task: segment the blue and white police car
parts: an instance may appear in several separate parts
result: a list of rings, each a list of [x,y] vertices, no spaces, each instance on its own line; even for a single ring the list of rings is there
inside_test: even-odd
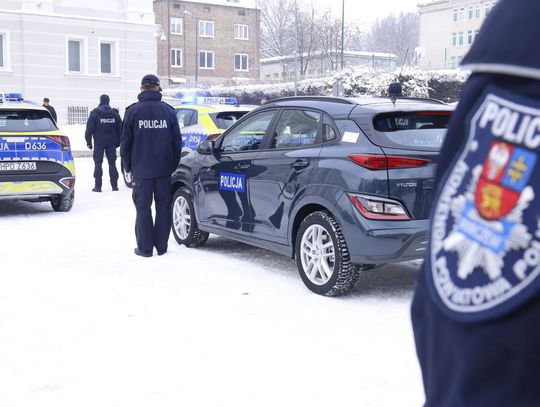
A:
[[[234,124],[242,117],[257,106],[247,105],[239,105],[237,99],[233,97],[220,97],[183,95],[182,97],[173,99],[166,101],[172,105],[176,110],[182,135],[182,145],[183,155],[196,150],[197,146],[202,142],[208,140],[216,140],[223,132]]]
[[[0,95],[0,200],[20,200],[38,202],[49,201],[55,211],[66,212],[72,209],[74,201],[75,165],[70,146],[69,138],[60,131],[48,111],[41,106],[24,100],[20,93],[5,93]]]

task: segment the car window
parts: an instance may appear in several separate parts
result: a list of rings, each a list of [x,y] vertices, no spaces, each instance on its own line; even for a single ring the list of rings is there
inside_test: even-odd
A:
[[[279,149],[282,148],[296,148],[303,147],[315,144],[317,140],[317,136],[322,114],[310,111],[297,109],[290,109],[283,112],[277,125],[272,141],[271,148]]]
[[[238,126],[230,132],[226,134],[221,145],[221,151],[226,152],[232,152],[246,150],[256,150],[260,148],[260,145],[271,122],[275,113],[275,110],[271,110],[254,115]]]
[[[190,126],[198,123],[197,115],[197,111],[193,109],[179,109],[177,112],[178,122],[179,120],[179,125],[181,129],[184,127]]]
[[[337,139],[337,134],[332,124],[330,117],[328,117],[325,113],[323,124],[323,135],[322,139],[323,143],[331,141]]]
[[[334,140],[337,138],[336,134],[332,126],[328,124],[325,123],[323,126],[323,142],[326,142]]]
[[[229,128],[235,123],[243,116],[248,112],[246,111],[233,111],[231,112],[222,112],[210,114],[210,116],[218,129],[225,130]]]
[[[0,132],[13,131],[19,131],[23,132],[32,131],[52,131],[57,129],[48,111],[34,110],[0,110]]]
[[[374,127],[377,132],[375,143],[384,147],[409,147],[431,149],[439,149],[443,142],[451,116],[451,112],[447,111],[421,111],[417,112],[410,112],[386,113],[377,115],[373,120]]]

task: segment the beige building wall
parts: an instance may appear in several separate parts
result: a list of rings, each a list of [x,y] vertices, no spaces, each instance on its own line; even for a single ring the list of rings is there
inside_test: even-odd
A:
[[[253,0],[228,1],[224,0],[190,1],[168,0],[154,0],[154,9],[157,24],[163,28],[157,40],[158,54],[158,73],[165,87],[178,87],[195,84],[224,83],[230,80],[247,80],[259,78],[260,68],[260,11]],[[213,53],[213,67],[209,69],[200,64],[196,82],[196,55],[204,51]],[[206,21],[213,22],[213,36],[203,36],[200,30],[197,37],[197,21]],[[172,18],[176,24],[176,34],[171,26]],[[176,61],[171,53],[174,48]],[[240,34],[236,26],[242,26]]]
[[[470,48],[487,16],[496,3],[496,0],[483,1],[463,0],[438,0],[423,4],[418,6],[420,17],[420,46],[416,49],[417,65],[423,69],[453,69],[457,67]]]

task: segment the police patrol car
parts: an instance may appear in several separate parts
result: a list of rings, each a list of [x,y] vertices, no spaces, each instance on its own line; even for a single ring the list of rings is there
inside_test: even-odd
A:
[[[182,135],[182,156],[185,156],[191,152],[195,151],[198,145],[205,140],[216,140],[223,132],[234,124],[244,115],[257,106],[249,105],[239,105],[236,98],[228,97],[216,97],[208,96],[210,93],[199,93],[197,94],[179,94],[174,97],[164,97],[162,100],[174,107],[177,111],[177,115]],[[122,170],[125,183],[127,187],[131,188],[131,180],[128,175]]]
[[[191,247],[201,246],[212,233],[264,248],[296,258],[300,276],[307,287],[315,293],[332,296],[345,294],[353,288],[360,271],[385,263],[421,258],[427,245],[428,218],[431,208],[434,175],[440,149],[453,108],[436,100],[407,98],[389,99],[367,98],[296,97],[275,100],[250,112],[215,141],[205,141],[198,146],[197,151],[185,157],[173,175],[174,202],[172,207],[173,233],[178,243]]]
[[[185,96],[180,99],[174,100],[171,103],[176,110],[182,135],[182,154],[183,156],[195,150],[202,141],[208,140],[214,140],[235,123],[244,115],[253,109],[255,106],[242,106],[238,105],[237,99],[230,97],[217,97]]]
[[[0,94],[0,200],[19,200],[39,202],[44,201],[50,201],[53,209],[57,211],[66,212],[72,208],[74,200],[75,166],[69,139],[58,128],[47,110],[41,106],[24,100],[21,94],[15,93]]]

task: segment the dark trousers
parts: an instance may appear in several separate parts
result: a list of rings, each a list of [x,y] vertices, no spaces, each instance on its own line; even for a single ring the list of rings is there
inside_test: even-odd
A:
[[[132,195],[136,210],[136,217],[135,232],[138,248],[148,253],[152,252],[154,246],[158,252],[166,252],[171,227],[172,219],[171,206],[172,202],[171,177],[167,177],[146,179],[133,177],[133,191]],[[153,220],[151,208],[153,200],[155,203],[155,224]]]
[[[106,146],[95,145],[93,152],[93,157],[95,165],[94,175],[95,181],[95,186],[101,189],[102,183],[102,179],[103,173],[102,166],[104,153],[106,155],[109,167],[109,173],[111,185],[113,187],[117,187],[119,175],[115,164],[116,158],[116,147],[113,145],[104,145]]]

